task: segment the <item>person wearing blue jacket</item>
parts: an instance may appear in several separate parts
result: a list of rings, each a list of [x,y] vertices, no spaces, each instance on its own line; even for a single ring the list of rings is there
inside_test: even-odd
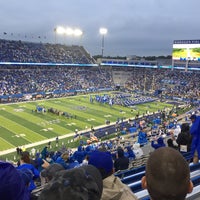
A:
[[[138,134],[138,143],[141,145],[147,144],[148,143],[147,136],[147,135],[144,131],[140,130]]]
[[[31,171],[33,175],[33,177],[31,181],[30,182],[28,189],[30,192],[36,188],[36,186],[34,182],[35,179],[39,178],[40,172],[35,168],[33,164],[30,163],[30,159],[29,154],[28,155],[25,151],[24,153],[22,152],[20,160],[20,165],[16,168],[19,170],[21,170],[25,168]]]
[[[193,162],[195,163],[199,162],[200,156],[200,116],[193,115],[192,114],[190,118],[192,122],[192,124],[190,128],[190,133],[192,136],[191,153],[193,157]]]
[[[79,147],[78,145],[77,151],[75,151],[73,155],[73,159],[78,161],[80,165],[84,159],[86,155],[86,153],[83,149],[81,145]]]
[[[157,149],[161,147],[165,147],[166,146],[162,137],[159,137],[156,142],[154,139],[151,143],[151,146],[155,149]]]

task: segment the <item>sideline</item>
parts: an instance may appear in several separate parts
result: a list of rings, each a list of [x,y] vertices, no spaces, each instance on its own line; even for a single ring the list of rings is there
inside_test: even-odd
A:
[[[51,141],[51,142],[56,140],[56,137],[52,137],[54,138],[51,138],[37,142],[28,144],[26,145],[21,145],[23,146],[27,149],[28,148],[34,147],[39,145],[46,144]],[[9,149],[1,151],[0,152],[0,156],[1,156],[11,153],[16,152],[16,149],[17,147]],[[74,131],[73,133],[69,133],[64,135],[58,136],[60,141],[61,138],[62,139],[64,139],[75,135]],[[89,132],[91,131],[91,129],[87,129],[85,130],[79,131],[79,134]],[[101,125],[93,128],[98,129],[105,127],[108,127],[105,125]],[[113,122],[109,124],[109,126],[117,124],[115,123],[117,122]],[[129,120],[124,120],[127,121]]]

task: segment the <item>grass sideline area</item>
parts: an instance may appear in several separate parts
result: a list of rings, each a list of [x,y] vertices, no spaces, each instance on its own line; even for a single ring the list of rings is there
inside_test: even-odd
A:
[[[80,132],[85,130],[105,125],[106,120],[108,120],[112,123],[116,122],[118,118],[128,119],[135,117],[137,113],[144,114],[147,110],[151,113],[168,107],[171,108],[171,104],[160,102],[154,102],[137,105],[131,108],[117,105],[112,106],[94,101],[92,104],[90,101],[90,95],[81,95],[56,99],[52,99],[28,102],[24,102],[11,104],[1,104],[0,107],[0,152],[6,150],[12,149],[18,146],[28,146],[36,144],[42,141],[47,141],[53,139],[58,136],[64,139],[68,142],[74,134],[76,129]],[[42,113],[35,112],[36,106],[44,107],[46,110],[52,108],[68,113],[68,116],[59,115],[48,112]],[[95,94],[91,95],[95,97]]]

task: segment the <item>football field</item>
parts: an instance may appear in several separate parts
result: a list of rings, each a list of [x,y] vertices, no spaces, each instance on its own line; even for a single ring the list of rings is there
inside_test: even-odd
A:
[[[98,126],[105,125],[105,121],[116,122],[118,118],[122,118],[126,119],[133,118],[139,112],[140,114],[144,113],[148,110],[150,112],[154,112],[165,107],[171,107],[173,106],[165,103],[154,102],[137,105],[131,108],[117,105],[111,105],[100,103],[95,101],[91,104],[89,95],[83,95],[79,96],[75,96],[63,98],[18,103],[10,104],[0,104],[0,151],[11,149],[16,147],[34,143],[59,136],[74,134],[75,130],[81,131],[89,129],[93,126],[94,128]],[[36,112],[36,107],[44,108],[45,112]],[[52,112],[48,112],[49,109],[54,111]]]

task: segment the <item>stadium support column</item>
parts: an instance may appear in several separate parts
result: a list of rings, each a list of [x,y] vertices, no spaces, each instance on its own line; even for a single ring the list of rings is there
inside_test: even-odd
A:
[[[104,46],[104,35],[102,35],[102,57],[103,59]]]
[[[173,72],[174,68],[174,60],[172,56],[172,67],[171,69]]]
[[[145,72],[144,83],[144,90],[143,90],[145,94],[146,92],[146,74]]]
[[[188,70],[188,66],[189,60],[186,60],[185,71],[186,73]]]
[[[102,57],[103,59],[104,47],[104,38],[107,33],[107,29],[105,28],[101,28],[100,27],[99,32],[102,36],[102,46],[101,44],[102,52]]]
[[[56,32],[57,30],[58,29],[54,28],[54,33],[55,41],[55,45],[57,42],[57,38],[56,37],[57,33]]]
[[[152,91],[155,90],[155,76],[153,74],[152,87]]]

